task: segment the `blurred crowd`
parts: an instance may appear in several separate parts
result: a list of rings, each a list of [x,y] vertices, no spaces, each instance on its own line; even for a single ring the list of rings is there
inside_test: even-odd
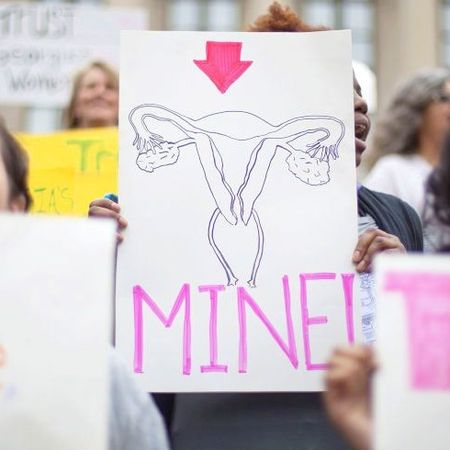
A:
[[[377,369],[376,356],[371,344],[337,348],[330,358],[323,398],[319,393],[247,394],[168,394],[154,396],[142,394],[112,349],[111,362],[110,448],[136,450],[173,448],[178,449],[321,449],[373,449],[371,389],[372,376]],[[357,273],[371,273],[373,257],[382,252],[446,252],[450,250],[450,71],[444,68],[428,68],[413,74],[397,88],[384,110],[378,112],[374,120],[372,138],[368,141],[371,118],[358,80],[354,77],[355,161],[357,167],[368,145],[376,160],[368,174],[358,187],[358,214],[359,238],[352,260]],[[119,110],[119,76],[116,70],[103,61],[93,61],[75,76],[70,100],[64,114],[62,129],[81,129],[117,126]],[[28,167],[24,152],[8,130],[7,123],[1,123],[0,131],[0,211],[28,212],[32,201],[27,181]],[[249,32],[322,32],[325,28],[304,23],[293,10],[275,3],[249,27]],[[108,217],[117,221],[118,244],[126,237],[127,219],[123,216],[116,196],[95,199],[87,206],[90,217]]]

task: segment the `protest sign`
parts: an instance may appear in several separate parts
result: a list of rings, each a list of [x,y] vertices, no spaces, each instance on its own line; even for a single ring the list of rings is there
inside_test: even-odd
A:
[[[2,257],[2,268],[0,272],[0,448],[5,449],[26,449],[43,450],[82,449],[105,450],[107,446],[108,395],[107,358],[111,324],[112,285],[115,232],[113,222],[75,218],[49,218],[15,215],[0,215],[0,253]]]
[[[450,259],[445,256],[388,256],[380,256],[376,263],[377,293],[377,354],[380,368],[376,378],[375,393],[375,449],[380,450],[401,449],[418,450],[429,448],[435,450],[449,449],[450,443],[450,434],[448,426],[450,419]]]
[[[117,67],[118,57],[119,33],[121,29],[143,29],[147,27],[148,11],[135,8],[117,8],[89,5],[78,5],[60,2],[27,3],[23,2],[1,2],[0,7],[0,40],[2,44],[0,51],[0,103],[21,104],[52,107],[64,107],[68,101],[74,73],[93,59],[102,59]]]
[[[121,41],[120,156],[120,194],[122,209],[130,224],[118,260],[116,327],[117,346],[146,390],[158,391],[281,391],[320,390],[329,350],[337,342],[353,342],[361,327],[351,254],[357,239],[352,74],[349,32],[334,32],[305,34],[123,32]]]
[[[75,215],[85,216],[91,201],[109,192],[117,192],[117,128],[103,128],[99,129],[66,131],[47,135],[31,135],[21,134],[16,136],[29,155],[30,167],[29,185],[31,194],[33,198],[32,212],[37,213]]]

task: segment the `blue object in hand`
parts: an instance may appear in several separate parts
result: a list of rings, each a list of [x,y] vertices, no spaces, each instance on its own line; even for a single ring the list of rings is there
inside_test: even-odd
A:
[[[118,196],[116,194],[112,193],[108,193],[104,195],[104,198],[108,199],[116,203],[118,203]]]

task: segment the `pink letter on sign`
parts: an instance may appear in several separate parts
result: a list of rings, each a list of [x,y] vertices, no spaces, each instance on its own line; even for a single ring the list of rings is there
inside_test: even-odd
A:
[[[249,67],[253,61],[240,61],[242,45],[242,42],[221,42],[207,41],[206,46],[206,60],[194,60],[194,62],[210,79],[216,86],[223,95],[228,89]]]
[[[221,285],[210,285],[206,286],[199,286],[199,292],[210,292],[210,324],[209,328],[210,348],[210,365],[205,366],[201,366],[201,372],[227,372],[229,368],[225,365],[217,365],[217,309],[218,291],[225,291],[225,286]]]
[[[191,371],[191,332],[190,309],[190,284],[184,284],[180,291],[168,317],[166,317],[156,303],[145,291],[141,286],[137,285],[133,287],[134,307],[135,341],[134,364],[134,371],[137,373],[143,373],[142,365],[143,345],[143,316],[142,305],[144,301],[163,324],[167,328],[171,326],[184,300],[185,306],[183,340],[183,374],[189,375]]]
[[[345,303],[345,308],[347,329],[348,343],[354,343],[354,333],[353,310],[353,287],[355,275],[353,274],[341,274],[342,281],[344,293]]]
[[[237,287],[238,301],[239,329],[240,333],[239,344],[239,373],[247,373],[247,341],[246,312],[245,303],[248,304],[256,315],[263,323],[273,338],[289,359],[294,368],[298,368],[298,361],[296,345],[294,336],[291,312],[291,302],[289,282],[288,276],[285,275],[282,280],[283,284],[284,298],[285,304],[286,322],[288,337],[288,346],[285,343],[259,306],[243,287]]]
[[[410,370],[410,382],[413,389],[420,390],[450,390],[450,275],[435,273],[406,273],[390,272],[385,275],[385,291],[401,291],[405,297],[407,318],[407,326],[409,338]]]
[[[335,273],[313,273],[311,274],[300,274],[301,295],[302,325],[305,356],[305,362],[307,370],[325,370],[329,366],[326,364],[313,364],[311,361],[311,354],[309,332],[309,327],[312,325],[320,325],[328,322],[327,316],[320,316],[310,317],[308,312],[307,291],[307,281],[316,280],[333,280],[337,277]]]

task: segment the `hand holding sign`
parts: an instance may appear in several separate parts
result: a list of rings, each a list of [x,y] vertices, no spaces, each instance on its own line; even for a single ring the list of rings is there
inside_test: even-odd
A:
[[[371,347],[358,345],[351,347],[340,347],[335,349],[329,361],[329,369],[326,376],[326,390],[323,395],[328,415],[334,424],[349,440],[354,449],[370,449],[372,445],[372,430],[371,397],[370,393],[371,389],[372,375],[376,367],[374,353]]]

